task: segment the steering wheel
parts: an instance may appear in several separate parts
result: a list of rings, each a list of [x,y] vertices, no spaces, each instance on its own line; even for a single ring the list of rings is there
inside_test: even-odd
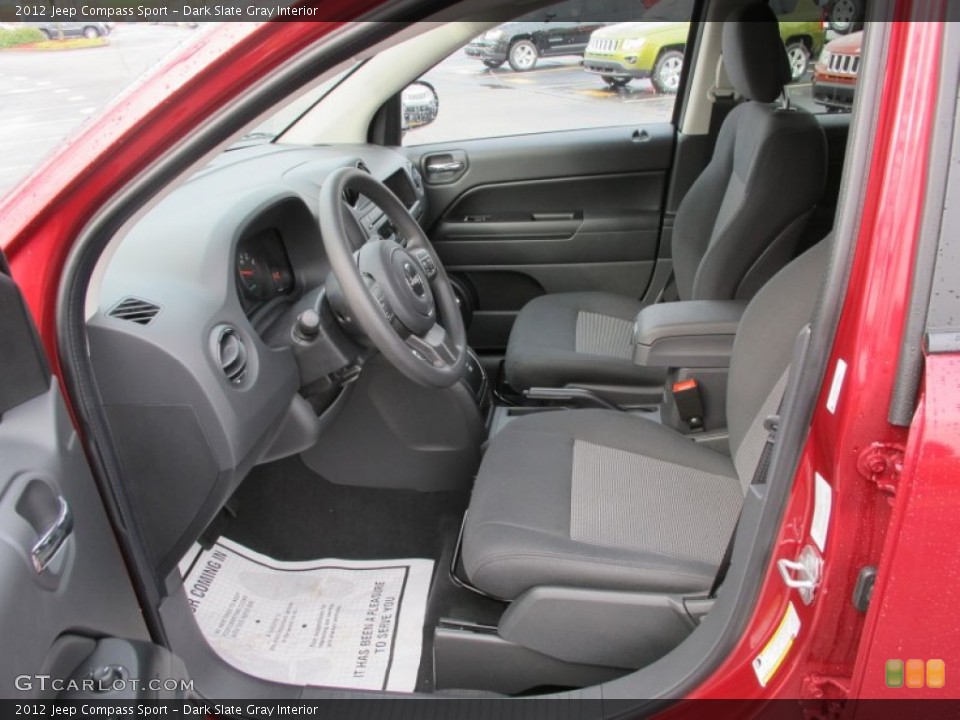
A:
[[[383,184],[369,174],[353,167],[345,167],[332,172],[322,184],[319,211],[321,234],[332,272],[353,319],[377,348],[399,371],[418,384],[438,388],[450,387],[462,378],[466,361],[466,331],[448,277],[425,234],[400,200]],[[365,235],[343,201],[346,189],[361,194],[378,206],[407,242],[406,248],[391,240],[366,241],[357,250],[350,237],[365,239]]]

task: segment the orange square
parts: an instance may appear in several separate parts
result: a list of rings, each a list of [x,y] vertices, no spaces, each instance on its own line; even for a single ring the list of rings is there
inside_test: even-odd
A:
[[[909,688],[924,688],[924,683],[925,664],[923,660],[917,659],[907,659],[905,666],[905,685]]]
[[[926,684],[928,688],[938,689],[945,687],[945,662],[940,659],[932,659],[927,661],[926,666]]]

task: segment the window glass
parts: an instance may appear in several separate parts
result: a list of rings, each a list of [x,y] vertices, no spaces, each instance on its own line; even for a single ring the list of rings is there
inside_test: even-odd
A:
[[[0,22],[0,186],[0,197],[21,180],[68,135],[97,115],[105,104],[157,64],[167,54],[199,32],[197,23],[177,23],[159,24],[137,23],[39,22]],[[13,3],[0,0],[0,5],[12,11]]]
[[[403,144],[410,145],[583,128],[665,122],[672,119],[694,0],[565,0],[489,30],[440,62],[421,78],[433,86],[439,98],[439,113],[432,123],[406,131]]]
[[[788,89],[788,96],[793,104],[814,113],[851,112],[860,64],[862,32],[865,0],[771,0],[771,5],[777,14],[794,76],[793,83]]]

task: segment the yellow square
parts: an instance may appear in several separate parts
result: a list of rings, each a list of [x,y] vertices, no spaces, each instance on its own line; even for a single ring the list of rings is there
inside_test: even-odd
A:
[[[940,659],[932,659],[927,661],[926,666],[926,684],[928,688],[937,689],[945,687],[945,662]]]

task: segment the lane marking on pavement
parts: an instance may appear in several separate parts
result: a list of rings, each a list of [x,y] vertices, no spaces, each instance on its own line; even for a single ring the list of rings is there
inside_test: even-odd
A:
[[[75,95],[77,96],[72,96],[66,99],[69,101],[72,102],[82,101],[85,100],[85,97],[81,95]]]
[[[96,107],[87,107],[89,108],[84,108],[80,110],[80,113],[85,114],[89,114],[93,113],[96,109]]]
[[[52,83],[48,81],[38,81],[37,84],[40,87],[48,87],[52,85]]]
[[[535,78],[541,75],[546,74],[562,72],[569,72],[577,68],[562,67],[544,68],[520,73],[511,71],[505,72],[500,72],[490,69],[474,67],[458,67],[456,68],[438,68],[437,72],[447,72],[451,74],[474,76],[480,78],[487,78],[506,79],[518,77],[531,78]],[[535,82],[535,79],[531,79],[530,82]]]
[[[601,98],[614,97],[617,95],[613,91],[593,89],[579,89],[574,91],[578,94]]]
[[[541,74],[563,72],[577,71],[581,69],[576,66],[557,66],[555,67],[545,67],[534,69],[536,70],[518,72],[512,71],[497,73],[496,74],[501,77],[521,75],[531,75],[536,76]]]
[[[534,84],[536,81],[526,78],[514,77],[512,78],[507,78],[503,81],[513,84]]]
[[[52,91],[57,94],[61,94],[69,92],[69,89],[65,88],[57,88]]]

